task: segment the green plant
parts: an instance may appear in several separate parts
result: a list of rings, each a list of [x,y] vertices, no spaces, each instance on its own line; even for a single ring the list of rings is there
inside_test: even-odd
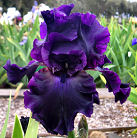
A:
[[[134,56],[135,64],[134,62],[135,65],[130,69],[128,73],[129,73],[129,74],[133,80],[135,84],[135,87],[131,87],[130,97],[129,95],[128,100],[129,100],[136,105],[137,105],[137,87],[136,89],[137,83],[137,50],[136,52],[133,48],[135,47],[130,47],[129,45],[129,47],[132,52],[133,58]],[[136,134],[137,132],[137,127],[132,133],[132,134]],[[134,117],[134,118],[137,124],[137,116]],[[137,107],[135,107],[135,108],[137,112]]]
[[[0,138],[5,138],[6,134],[7,126],[9,118],[10,109],[11,103],[11,93],[10,93],[8,106],[8,110],[7,110],[5,122],[2,129],[0,136]]]
[[[8,83],[7,80],[7,76],[5,71],[2,67],[6,62],[9,59],[11,59],[11,62],[19,65],[20,66],[26,66],[31,57],[30,56],[30,52],[33,46],[33,42],[34,38],[38,38],[38,40],[40,36],[39,35],[39,17],[37,17],[33,25],[31,24],[27,24],[23,26],[18,28],[16,25],[5,25],[7,24],[2,25],[2,30],[0,33],[0,56],[1,54],[0,63],[0,74],[1,78],[0,83],[1,86],[4,82]],[[28,36],[27,37],[27,42],[23,45],[21,47],[20,43],[22,40],[24,35]],[[23,82],[25,85],[26,87],[26,78],[24,78]]]
[[[9,59],[11,59],[11,62],[20,65],[18,66],[23,66],[27,65],[28,61],[30,61],[31,57],[30,56],[30,52],[33,46],[33,42],[34,38],[40,38],[39,33],[39,21],[38,16],[33,24],[29,24],[29,23],[21,27],[17,27],[16,25],[9,25],[3,24],[5,25],[0,25],[0,56],[1,54],[0,63],[0,75],[1,77],[0,82],[0,86],[4,83],[8,83],[6,73],[4,69],[2,67],[6,62]],[[112,19],[107,19],[104,17],[99,16],[101,17],[99,18],[100,22],[103,26],[107,26],[111,34],[110,41],[106,54],[111,61],[112,61],[112,65],[105,66],[114,71],[117,72],[123,82],[127,82],[134,83],[131,78],[129,74],[128,75],[129,69],[132,73],[132,66],[134,66],[134,57],[132,53],[130,57],[128,57],[128,52],[132,52],[133,54],[133,50],[136,51],[137,47],[133,47],[133,48],[130,47],[132,39],[137,36],[137,32],[134,25],[125,20],[124,19],[120,25],[117,20],[118,19],[110,18]],[[104,87],[101,82],[99,78],[99,73],[92,71],[88,71],[88,73],[93,75],[97,85],[97,87]],[[26,35],[28,39],[26,43],[25,44],[21,46],[19,43],[21,42],[24,35]],[[25,87],[27,81],[25,77],[23,81]]]
[[[134,57],[132,54],[129,58],[128,53],[130,50],[129,46],[130,47],[132,40],[137,34],[135,34],[136,30],[134,25],[128,22],[124,19],[122,20],[122,24],[119,24],[117,20],[112,17],[111,17],[109,25],[108,22],[104,17],[101,17],[100,20],[103,25],[108,26],[108,28],[110,32],[111,38],[110,36],[110,41],[107,52],[106,53],[107,57],[111,60],[113,65],[116,65],[113,67],[113,71],[117,72],[120,77],[122,80],[122,82],[131,82],[131,79],[129,75],[128,76],[128,71],[131,69],[134,64]]]

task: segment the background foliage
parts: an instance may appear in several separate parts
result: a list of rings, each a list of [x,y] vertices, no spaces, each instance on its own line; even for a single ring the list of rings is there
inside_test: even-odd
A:
[[[118,20],[111,17],[111,19],[107,19],[104,17],[99,17],[100,22],[103,26],[107,26],[109,30],[111,35],[109,44],[107,50],[105,54],[107,55],[112,62],[112,64],[108,65],[105,66],[118,73],[122,81],[122,82],[129,83],[133,86],[137,86],[136,85],[132,78],[131,78],[129,73],[133,74],[134,72],[136,61],[135,63],[135,58],[134,54],[137,48],[137,46],[136,45],[132,47],[132,40],[133,38],[137,38],[137,30],[135,26],[136,25],[131,23],[127,20],[123,19],[121,24],[118,23]],[[21,26],[23,27],[19,27],[16,25],[7,25],[5,24],[1,26],[0,33],[0,78],[1,76],[0,82],[0,86],[3,87],[7,87],[7,83],[9,85],[8,81],[7,80],[7,76],[5,71],[2,67],[6,62],[9,59],[11,59],[11,62],[19,65],[20,66],[25,66],[29,63],[30,59],[31,61],[30,52],[33,46],[33,40],[36,38],[40,39],[39,32],[39,25],[40,25],[38,17],[37,18],[33,24],[28,23],[28,24]],[[92,75],[96,81],[97,87],[104,87],[100,78],[100,73],[93,71],[88,71],[88,73]],[[23,45],[21,47],[20,43],[22,40],[24,35],[28,37],[27,42]],[[26,78],[24,78],[23,82],[25,87],[27,83],[27,82]],[[128,53],[131,52],[131,56],[129,58]]]
[[[125,13],[126,14],[135,15],[133,16],[137,15],[137,2],[135,2],[131,3],[125,0],[37,0],[39,4],[42,3],[44,3],[51,7],[56,7],[62,4],[74,3],[75,5],[76,6],[74,11],[85,11],[83,12],[91,11],[91,12],[96,14],[97,15],[102,14],[108,17],[109,17],[116,14],[116,12],[119,12],[119,14]],[[33,4],[34,0],[13,0],[1,0],[0,2],[0,6],[4,8],[4,10],[5,12],[8,7],[16,7],[22,14],[26,14],[31,8]]]

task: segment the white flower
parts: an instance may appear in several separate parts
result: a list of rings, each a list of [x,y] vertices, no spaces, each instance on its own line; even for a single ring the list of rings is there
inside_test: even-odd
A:
[[[4,12],[0,20],[0,23],[3,24],[4,23],[12,25],[13,23],[13,19],[15,19],[17,17],[21,16],[21,14],[18,10],[17,11],[15,7],[10,7],[7,9],[7,13]]]
[[[132,54],[129,50],[128,55],[128,57],[131,57],[131,53]]]
[[[0,6],[0,12],[4,11],[3,10],[2,6],[1,8]]]
[[[30,20],[32,19],[32,12],[28,12],[25,16],[24,14],[23,21],[24,25],[25,24]]]
[[[52,10],[49,8],[50,7],[42,3],[39,5],[39,11],[42,12],[40,11]]]

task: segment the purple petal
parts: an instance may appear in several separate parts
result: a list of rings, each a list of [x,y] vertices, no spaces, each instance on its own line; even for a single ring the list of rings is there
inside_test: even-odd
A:
[[[64,13],[65,13],[68,17],[71,11],[74,7],[74,4],[71,4],[67,5],[63,5],[55,9]]]
[[[38,2],[35,0],[34,2],[34,6],[38,6]]]
[[[113,92],[113,93],[115,96],[115,102],[120,101],[121,104],[123,104],[127,99],[130,93],[130,89],[131,89],[129,86],[129,84],[125,84],[121,83],[121,81],[119,77],[115,72],[111,71],[110,70],[106,68],[102,68],[98,67],[97,69],[96,67],[96,70],[102,72],[102,73],[106,80],[107,81],[106,86],[109,90],[109,92]]]
[[[121,104],[123,104],[127,99],[130,93],[131,87],[130,89],[129,84],[123,84],[123,82],[120,86],[120,90],[116,93],[115,94],[115,102],[120,101]]]
[[[10,60],[8,60],[6,64],[5,64],[3,68],[7,71],[7,75],[9,82],[10,82],[14,84],[15,84],[21,80],[25,75],[27,70],[27,68],[22,68],[18,66],[15,64],[11,64]]]
[[[61,12],[60,11],[56,11],[50,10],[52,11],[43,11],[42,14],[43,17],[45,22],[46,22],[47,26],[47,30],[48,34],[53,33],[51,32],[56,32],[60,33],[70,40],[72,41],[73,40],[77,38],[78,28],[80,25],[80,19],[81,19],[79,15],[81,14],[73,14],[69,16],[67,16]]]
[[[42,22],[40,26],[40,33],[41,39],[44,39],[47,35],[47,26],[45,22]]]
[[[116,75],[118,74],[114,72],[109,70],[110,69],[105,68],[105,69],[102,70],[104,71],[101,71],[106,80],[107,81],[106,86],[109,90],[109,92],[113,92],[114,94],[120,90],[121,81],[118,75]]]
[[[137,38],[134,38],[132,41],[132,46],[137,44]]]
[[[96,19],[96,16],[90,13],[83,14],[77,13],[70,14],[69,16],[67,15],[59,9],[65,9],[63,8],[71,5],[65,5],[50,11],[44,11],[43,10],[42,15],[47,25],[47,30],[49,35],[56,32],[62,35],[68,39],[74,44],[75,43],[74,40],[78,41],[77,42],[77,45],[79,45],[85,53],[87,57],[87,67],[90,68],[95,68],[101,64],[100,62],[102,59],[104,51],[105,52],[110,39],[110,34],[107,28],[103,27]],[[67,7],[66,10],[68,10]]]
[[[33,62],[32,64],[32,62],[27,66],[23,67],[19,67],[19,66],[15,64],[11,64],[10,60],[6,61],[8,62],[2,67],[7,71],[7,75],[9,82],[10,82],[14,84],[19,83],[17,82],[21,81],[22,78],[26,75],[27,75],[29,79],[31,78],[38,66],[37,64]]]
[[[84,25],[91,26],[96,18],[96,16],[95,15],[88,12],[89,13],[83,14],[81,14],[81,20]]]
[[[66,78],[66,81],[63,83],[61,82],[60,77],[51,75],[51,72],[43,70],[38,71],[40,72],[35,73],[35,74],[30,81],[28,86],[30,90],[31,91],[28,91],[24,92],[24,101],[25,107],[31,109],[31,110],[33,114],[32,116],[37,120],[46,128],[48,132],[56,134],[60,134],[63,135],[68,133],[68,131],[72,131],[74,128],[74,119],[77,113],[79,112],[84,114],[88,117],[90,117],[93,112],[93,103],[95,102],[99,104],[98,94],[96,91],[96,86],[94,82],[93,83],[93,78],[86,73],[84,72],[80,72],[76,75],[73,77]]]
[[[99,65],[97,66],[101,67],[105,66],[104,65],[108,63],[112,63],[107,57],[106,55],[103,55],[101,60],[100,61]]]
[[[81,27],[81,38],[85,45],[84,46],[87,52],[88,62],[88,66],[92,68],[93,68],[97,67],[100,62],[100,60],[102,57],[104,52],[106,51],[107,45],[108,44],[110,39],[110,35],[108,29],[100,25],[100,23],[96,20],[94,15],[89,13],[85,13],[87,14],[82,14],[81,18],[82,22]]]
[[[53,33],[49,35],[49,43],[48,41],[44,47],[43,47],[41,51],[42,57],[44,64],[46,64],[49,68],[54,69],[54,72],[60,71],[65,69],[66,64],[68,65],[68,69],[67,74],[71,75],[70,76],[78,71],[81,71],[86,66],[87,62],[86,56],[83,50],[82,49],[81,45],[76,41],[72,42],[67,40],[64,36],[59,34],[60,33]]]
[[[45,44],[45,40],[41,41],[40,41],[37,39],[36,38],[33,42],[33,49],[31,51],[31,57],[36,60],[40,62],[42,62],[41,49],[44,45]]]
[[[28,66],[26,66],[27,69],[26,74],[28,78],[28,80],[30,80],[35,72],[39,65],[36,61],[33,60],[28,63]]]

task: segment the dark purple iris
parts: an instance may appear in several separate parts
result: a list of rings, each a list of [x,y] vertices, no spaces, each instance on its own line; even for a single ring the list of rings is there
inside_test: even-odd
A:
[[[32,117],[38,121],[46,128],[48,132],[55,134],[59,134],[63,135],[74,129],[74,119],[78,112],[82,113],[88,117],[90,117],[93,112],[93,103],[99,104],[99,99],[98,94],[96,90],[96,86],[92,77],[85,72],[86,69],[91,69],[99,71],[103,74],[107,81],[106,87],[115,94],[115,101],[125,102],[130,92],[130,88],[128,84],[123,84],[117,74],[103,67],[104,64],[112,62],[104,55],[103,55],[106,50],[107,46],[109,42],[110,36],[108,29],[100,25],[96,18],[96,16],[90,13],[82,14],[84,13],[74,13],[70,14],[72,9],[75,5],[72,4],[68,5],[63,5],[50,11],[43,11],[42,14],[44,21],[40,26],[40,31],[41,41],[35,39],[33,43],[33,48],[31,52],[31,56],[35,61],[31,62],[26,66],[22,68],[10,63],[8,60],[7,63],[4,67],[7,71],[9,81],[13,83],[17,83],[22,79],[24,75],[27,75],[29,78],[28,90],[24,92],[24,101],[25,107],[31,109],[32,113]],[[39,64],[46,67],[40,70],[35,72]]]
[[[27,117],[21,116],[20,123],[21,121],[22,128],[25,135],[26,133],[29,121],[29,117]]]

